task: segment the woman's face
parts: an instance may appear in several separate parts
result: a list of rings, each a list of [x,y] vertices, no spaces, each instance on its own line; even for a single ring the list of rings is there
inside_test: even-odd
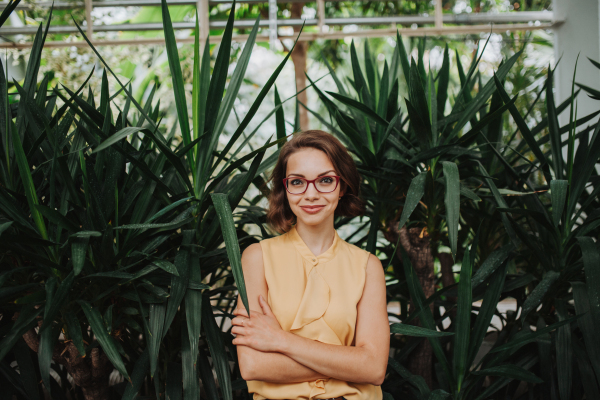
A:
[[[334,192],[324,193],[317,191],[314,184],[309,184],[305,192],[301,194],[291,194],[286,190],[287,198],[292,211],[296,215],[298,223],[303,223],[307,225],[318,225],[329,220],[333,223],[334,212],[338,203],[339,197],[343,195],[340,182]],[[322,176],[328,176],[339,175],[326,154],[319,150],[311,148],[307,148],[296,151],[288,159],[286,173],[286,178],[298,177],[312,180]],[[290,179],[288,182],[291,186],[300,182]]]

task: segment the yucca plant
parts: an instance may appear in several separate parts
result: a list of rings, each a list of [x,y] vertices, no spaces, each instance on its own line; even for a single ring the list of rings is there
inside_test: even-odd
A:
[[[568,281],[575,279],[573,293],[577,292],[579,313],[592,307],[586,292],[597,278],[593,263],[597,256],[597,245],[589,238],[580,240],[586,248],[583,258],[589,266],[583,275],[582,258],[576,236],[599,235],[594,212],[598,196],[582,189],[590,185],[595,188],[596,139],[587,135],[593,126],[575,135],[575,128],[593,120],[597,113],[577,119],[572,116],[568,125],[560,127],[556,116],[574,104],[575,91],[571,99],[556,107],[553,102],[551,69],[544,89],[549,115],[531,129],[511,98],[501,85],[520,52],[502,63],[493,79],[483,84],[477,72],[477,55],[465,74],[457,56],[457,69],[461,84],[450,103],[448,48],[439,73],[424,70],[422,41],[417,62],[410,62],[400,36],[396,52],[380,73],[365,43],[364,76],[353,44],[351,48],[352,76],[348,89],[331,69],[338,93],[317,91],[330,115],[329,120],[312,113],[349,145],[364,176],[363,193],[369,205],[369,220],[359,232],[369,231],[354,242],[374,252],[379,229],[392,245],[378,249],[390,259],[388,273],[400,281],[389,287],[390,300],[402,301],[401,324],[392,325],[392,332],[408,335],[398,342],[398,353],[390,361],[390,372],[383,389],[397,397],[475,399],[497,397],[502,389],[512,394],[521,381],[542,386],[558,375],[561,398],[571,396],[571,388],[596,385],[589,377],[566,384],[575,375],[562,373],[568,368],[561,362],[572,355],[570,339],[579,335],[578,349],[583,349],[585,335],[568,316],[576,311],[568,305]],[[516,297],[519,320],[509,313],[492,352],[474,362],[486,336],[499,301],[507,297]],[[455,261],[463,260],[458,287],[454,286],[451,257],[439,252],[442,246],[449,248]],[[397,79],[403,74],[406,81],[406,118],[401,118]],[[438,258],[442,268],[444,289],[436,291],[433,263]],[[558,339],[555,356],[541,344],[551,333]],[[522,139],[514,141],[515,135],[504,121],[508,110]],[[410,384],[407,388],[394,381],[395,373]],[[563,146],[568,148],[569,162],[560,159]],[[574,137],[581,138],[583,144],[574,153]],[[569,181],[556,182],[576,168]],[[446,330],[441,322],[449,316],[452,322]],[[560,133],[570,132],[568,141],[561,142]],[[545,305],[539,313],[532,313],[542,301]],[[554,229],[552,214],[557,213],[557,225]],[[482,300],[481,307],[473,307],[474,300]],[[484,385],[486,376],[492,377],[493,383]],[[527,274],[516,274],[515,265]],[[421,326],[407,325],[419,320]],[[440,316],[440,305],[447,311]],[[556,356],[556,364],[547,360]]]
[[[42,398],[41,384],[52,397],[75,396],[90,399],[109,398],[108,376],[115,368],[125,381],[114,388],[121,398],[134,398],[143,386],[157,397],[199,399],[201,377],[204,394],[211,398],[233,399],[234,390],[245,388],[238,369],[229,370],[229,361],[237,358],[230,336],[222,335],[214,316],[229,316],[238,290],[247,305],[240,262],[238,239],[232,215],[250,185],[260,186],[277,155],[263,160],[266,149],[285,141],[285,136],[248,153],[244,146],[253,134],[242,136],[287,60],[286,56],[262,89],[223,150],[216,147],[241,86],[258,30],[257,20],[227,86],[234,13],[230,16],[212,69],[208,43],[201,58],[196,28],[194,76],[190,122],[173,29],[166,2],[162,3],[165,36],[177,108],[177,124],[167,133],[152,92],[141,105],[132,97],[131,88],[120,81],[89,41],[104,67],[100,97],[82,88],[56,87],[47,95],[47,78],[38,83],[37,74],[50,20],[38,29],[24,83],[14,83],[12,94],[19,100],[12,108],[8,103],[8,84],[4,76],[0,79],[2,150],[0,193],[1,276],[0,293],[3,303],[0,342],[1,386],[21,398]],[[119,83],[120,91],[109,94],[109,75]],[[116,113],[115,96],[126,96],[125,106]],[[242,211],[242,220],[256,221],[254,210]],[[217,371],[219,390],[213,378],[212,368]],[[174,141],[177,130],[183,141]]]
[[[344,105],[348,111],[342,109],[320,92],[335,125],[325,121],[340,137],[344,138],[359,160],[360,170],[365,177],[363,192],[371,207],[367,249],[374,251],[377,232],[381,229],[389,241],[395,243],[400,242],[409,254],[426,297],[433,296],[435,289],[433,270],[434,258],[440,257],[438,250],[441,245],[448,246],[455,260],[458,254],[460,202],[479,202],[480,198],[469,188],[479,185],[471,179],[478,174],[478,152],[472,149],[479,132],[500,116],[508,107],[493,99],[494,107],[487,115],[481,108],[488,102],[495,88],[491,81],[472,99],[470,90],[478,60],[474,59],[467,74],[461,73],[464,84],[450,113],[445,115],[450,73],[448,49],[446,49],[440,73],[434,78],[433,73],[426,74],[423,62],[423,45],[419,51],[419,62],[409,62],[402,40],[398,35],[398,45],[390,66],[386,62],[380,76],[366,44],[364,60],[366,79],[362,72],[354,45],[350,46],[354,79],[350,83],[358,98],[353,99],[333,72],[340,93],[328,93],[336,100]],[[431,385],[431,348],[424,342],[412,356],[411,370],[425,376],[426,381]],[[402,70],[409,92],[406,100],[407,117],[403,118],[400,111],[398,85]],[[409,229],[404,225],[420,201],[424,204],[418,218],[413,218],[414,226]],[[518,57],[518,53],[505,63],[498,72],[503,78]],[[471,123],[471,129],[459,137],[467,123]],[[403,203],[403,197],[408,191],[410,195]],[[463,235],[468,233],[470,229],[462,229]]]

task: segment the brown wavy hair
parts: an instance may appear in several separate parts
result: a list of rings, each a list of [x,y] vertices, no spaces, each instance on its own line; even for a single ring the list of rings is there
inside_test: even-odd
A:
[[[332,135],[320,130],[309,130],[294,134],[291,140],[285,143],[281,150],[276,164],[269,180],[273,184],[268,197],[269,209],[267,213],[267,221],[272,228],[280,233],[288,232],[296,221],[296,217],[289,206],[283,181],[286,176],[287,163],[290,156],[297,151],[306,148],[313,148],[324,152],[332,163],[338,175],[342,177],[340,187],[344,194],[339,201],[334,215],[352,217],[362,215],[364,211],[364,203],[359,197],[359,191],[361,179],[353,159],[342,143]]]

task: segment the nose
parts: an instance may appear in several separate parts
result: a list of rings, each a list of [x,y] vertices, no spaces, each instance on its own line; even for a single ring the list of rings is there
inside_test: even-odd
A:
[[[315,182],[310,182],[312,183],[309,183],[304,195],[306,199],[312,199],[317,198],[320,196],[319,193],[316,188]]]

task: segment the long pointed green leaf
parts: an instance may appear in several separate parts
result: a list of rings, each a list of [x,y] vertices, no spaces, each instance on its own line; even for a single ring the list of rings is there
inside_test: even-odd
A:
[[[71,252],[72,256],[73,270],[76,277],[81,273],[85,262],[85,257],[87,252],[87,248],[89,240],[89,236],[85,237],[79,237],[74,239],[71,245]]]
[[[192,357],[188,332],[185,321],[182,321],[183,326],[181,328],[181,350],[182,366],[183,390],[184,400],[198,400],[200,397],[200,390],[197,369],[196,356]]]
[[[166,303],[149,304],[149,324],[150,334],[148,346],[148,352],[150,363],[150,376],[153,377],[157,367],[159,352],[159,347],[163,337],[163,331],[165,319]]]
[[[573,317],[553,324],[542,329],[537,330],[533,332],[523,334],[512,340],[500,346],[494,348],[489,352],[492,353],[503,352],[509,350],[513,351],[525,345],[534,341],[541,336],[554,330],[562,326],[570,323],[576,320],[579,317]]]
[[[453,257],[456,260],[457,249],[458,227],[460,212],[460,184],[458,167],[455,162],[442,161],[445,183],[445,197],[446,217],[448,228],[448,235]]]
[[[15,10],[17,6],[20,2],[20,0],[9,0],[8,4],[6,6],[2,12],[0,16],[0,27],[4,24],[9,17],[11,13]]]
[[[219,396],[215,381],[213,374],[213,370],[206,355],[205,355],[203,351],[200,351],[198,362],[199,370],[203,386],[207,394],[209,400],[219,400]]]
[[[388,364],[400,377],[404,379],[416,389],[418,390],[418,394],[421,396],[416,398],[425,400],[429,399],[430,394],[430,390],[425,380],[422,376],[418,375],[414,375],[399,362],[393,358],[389,356]]]
[[[438,74],[437,78],[438,82],[437,93],[437,99],[436,99],[438,111],[437,114],[437,119],[442,119],[444,116],[444,110],[445,106],[448,96],[448,87],[450,76],[449,77],[450,69],[450,65],[448,45],[446,44],[443,57],[442,66]]]
[[[439,337],[450,336],[454,335],[454,332],[446,332],[434,330],[430,330],[422,327],[413,325],[395,323],[397,324],[391,324],[390,329],[391,333],[396,334],[400,334],[408,336],[419,337]]]
[[[540,282],[529,295],[525,301],[523,305],[523,309],[521,315],[522,320],[525,321],[528,314],[535,309],[536,309],[548,292],[553,283],[560,277],[560,273],[553,271],[548,271],[544,276]]]
[[[213,73],[208,91],[206,110],[206,117],[204,131],[212,133],[210,149],[214,151],[217,141],[220,132],[215,130],[217,119],[222,105],[223,97],[228,71],[230,55],[236,3],[234,0],[232,4],[226,27],[222,37],[220,46],[214,66]]]
[[[475,273],[472,278],[472,285],[473,289],[485,281],[489,276],[493,274],[496,270],[507,258],[510,252],[514,247],[511,242],[501,248],[496,250],[490,254]]]
[[[194,369],[197,370],[197,366],[196,366],[198,355],[199,338],[201,333],[202,313],[197,311],[202,308],[203,297],[201,291],[197,290],[187,290],[185,294],[185,307],[187,323],[188,334],[190,345],[190,356],[194,363]],[[197,248],[192,247],[190,253],[190,276],[190,281],[196,282],[200,282],[202,279],[198,253]]]
[[[168,58],[169,66],[171,73],[180,131],[185,145],[189,144],[191,141],[188,112],[183,79],[181,68],[181,63],[177,49],[177,45],[173,28],[166,0],[161,0],[163,27],[165,38],[165,46]],[[188,154],[188,164],[195,165],[192,150]],[[191,173],[196,174],[193,168]]]
[[[557,228],[560,223],[566,201],[567,194],[568,188],[568,180],[552,180],[550,183],[550,191],[552,203],[552,216],[554,224]]]
[[[238,59],[220,108],[216,121],[213,135],[220,135],[226,123],[238,94],[244,78],[254,46],[259,28],[260,18],[260,14],[259,14],[245,44],[242,52]]]
[[[351,42],[350,51],[351,63],[354,80],[354,84],[356,92],[359,96],[365,96],[362,99],[368,107],[372,108],[373,106],[369,92],[368,86],[361,69],[360,66],[354,43],[354,41]]]
[[[578,241],[581,248],[582,256],[586,278],[586,284],[590,307],[590,312],[595,322],[596,329],[600,329],[600,252],[597,245],[591,237],[579,237]]]
[[[502,291],[504,287],[504,283],[508,266],[508,263],[503,263],[505,264],[494,272],[484,293],[484,297],[471,333],[469,347],[469,353],[466,364],[468,366],[472,365],[476,356],[479,351],[489,328],[497,307]],[[477,287],[473,283],[472,279],[472,287]]]
[[[113,365],[124,377],[125,379],[130,380],[130,379],[124,364],[112,337],[108,334],[101,315],[97,309],[92,307],[89,303],[83,300],[77,300],[85,314],[96,338],[98,342]]]
[[[231,137],[228,143],[222,151],[214,165],[215,168],[224,158],[229,152],[232,147],[254,116],[260,105],[266,96],[271,87],[274,85],[276,79],[279,75],[285,64],[293,51],[301,33],[300,31],[293,46],[283,60],[278,66],[261,90],[248,112],[236,130]]]
[[[93,149],[92,153],[97,153],[109,147],[113,144],[116,143],[130,135],[144,130],[140,127],[127,127],[120,130],[102,142],[97,146]]]
[[[398,226],[398,230],[402,228],[414,210],[421,200],[423,196],[425,189],[425,184],[427,175],[426,171],[420,173],[415,177],[412,180],[408,190],[403,209]]]
[[[583,347],[574,336],[572,345],[576,360],[576,364],[581,375],[581,380],[584,391],[587,397],[593,399],[600,398],[600,385],[598,385],[590,359],[590,358]]]
[[[278,108],[275,114],[276,122],[276,135],[277,139],[281,139],[286,137],[285,120],[284,112],[278,90],[276,85],[274,91],[274,102],[276,107]],[[283,147],[284,143],[278,144],[278,148]]]
[[[360,102],[355,100],[331,91],[327,91],[327,93],[342,103],[358,111],[370,119],[374,121],[382,126],[387,128],[389,124],[384,118],[379,115],[374,111],[364,104]]]
[[[528,144],[530,149],[542,165],[547,164],[548,162],[540,147],[538,146],[536,141],[525,121],[514,104],[508,108],[515,122],[519,128],[524,139]],[[493,80],[495,83],[497,89],[505,103],[509,103],[510,98],[500,81],[498,76],[494,75]],[[548,182],[551,180],[549,175],[544,169],[544,174]],[[555,171],[557,166],[555,164]]]
[[[25,155],[19,135],[16,131],[12,131],[13,136],[12,139],[13,146],[19,172],[31,214],[40,235],[44,240],[48,240],[48,236],[45,223],[42,215],[36,207],[39,203],[28,162]]]
[[[133,369],[131,376],[131,381],[126,384],[125,390],[123,394],[122,400],[131,400],[135,399],[146,377],[148,371],[149,363],[149,352],[147,347],[138,358]]]
[[[41,378],[44,386],[52,396],[50,381],[50,367],[52,360],[54,345],[52,331],[52,320],[48,318],[48,314],[53,303],[57,282],[56,277],[52,277],[47,280],[45,285],[46,299],[46,304],[44,314],[44,325],[46,328],[50,327],[50,329],[45,329],[39,336],[38,359]]]
[[[554,95],[552,83],[553,83],[553,70],[549,68],[548,77],[546,80],[546,105],[548,117],[548,126],[551,146],[552,156],[556,178],[561,181],[564,176],[564,164],[562,150],[560,130],[558,119],[558,115],[555,103],[554,102]]]
[[[600,344],[597,339],[598,328],[596,323],[590,310],[590,304],[586,285],[582,282],[571,282],[573,293],[573,297],[576,314],[581,318],[578,321],[578,326],[582,333],[585,345],[585,352],[589,355],[589,359],[595,373],[597,382],[600,382]]]
[[[568,324],[559,328],[557,331],[555,344],[556,348],[557,372],[559,393],[561,400],[571,400],[573,363],[572,348],[571,328]],[[567,310],[567,305],[565,299],[556,299],[555,303],[556,307],[557,315],[560,321],[564,320],[568,317]]]
[[[471,121],[473,117],[481,108],[485,104],[486,104],[489,98],[496,89],[494,80],[490,79],[479,92],[475,98],[470,102],[463,111],[459,101],[456,102],[451,114],[451,115],[462,111],[462,116],[455,125],[451,132],[448,136],[446,140],[452,140],[465,125],[467,122]],[[522,50],[514,55],[498,68],[496,75],[499,80],[503,80],[522,53]],[[506,104],[510,99],[508,98],[503,100]],[[460,109],[456,109],[458,105]]]
[[[212,193],[211,197],[220,222],[222,232],[229,260],[237,287],[239,293],[245,308],[249,312],[249,306],[241,262],[240,250],[232,212],[228,199],[227,194],[217,193]]]
[[[67,331],[68,337],[73,343],[76,347],[79,352],[80,356],[84,356],[86,352],[85,351],[81,329],[80,323],[75,316],[73,312],[66,312],[64,315],[67,327]]]
[[[453,359],[454,369],[454,374],[456,381],[456,390],[461,394],[462,385],[465,375],[469,367],[467,363],[468,352],[470,337],[472,301],[472,295],[471,282],[472,268],[470,251],[476,251],[476,248],[467,248],[463,257],[458,288],[458,298],[456,320],[456,335],[454,339]]]
[[[531,383],[544,383],[544,381],[531,372],[524,369],[518,366],[514,365],[502,365],[500,366],[492,367],[477,371],[471,372],[476,375],[489,376],[495,376],[507,378],[515,380],[523,381]]]
[[[205,321],[205,328],[206,336],[209,347],[218,379],[220,388],[222,395],[225,400],[233,400],[233,396],[231,384],[231,380],[229,364],[224,345],[221,337],[221,333],[213,315],[212,308],[209,295],[204,295],[207,297],[203,300],[202,311],[202,315]]]
[[[44,316],[44,322],[39,331],[42,332],[51,325],[59,311],[63,306],[65,301],[68,297],[74,281],[75,276],[74,272],[70,272],[67,276],[60,284],[58,288],[52,297],[51,302],[47,299],[45,311]]]
[[[190,271],[190,245],[194,239],[195,234],[195,230],[183,230],[183,236],[181,245],[175,257],[174,263],[179,275],[171,277],[171,284],[170,293],[165,318],[165,327],[164,334],[168,330],[187,291]]]
[[[36,309],[32,306],[25,307],[21,309],[19,316],[10,330],[2,339],[0,342],[0,362],[9,353],[15,344],[22,336],[24,334],[35,325],[37,316],[42,313],[43,309],[42,308]]]
[[[484,166],[478,161],[480,172],[485,176],[485,180],[489,188],[493,195],[498,207],[503,208],[508,208],[506,202],[502,197],[500,192],[488,173]],[[504,226],[512,242],[515,246],[519,246],[520,242],[515,233],[509,220],[505,213],[501,213],[501,218]]]

